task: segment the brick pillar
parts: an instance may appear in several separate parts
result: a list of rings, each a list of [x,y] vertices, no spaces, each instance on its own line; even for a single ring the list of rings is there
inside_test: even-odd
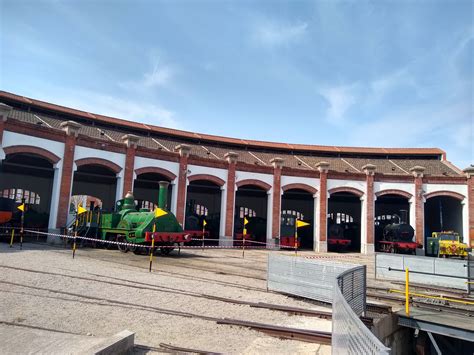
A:
[[[12,110],[12,108],[6,104],[0,103],[0,146],[1,146],[3,138],[3,135],[5,123],[8,117],[8,116]]]
[[[179,223],[181,223],[184,229],[185,209],[186,199],[187,181],[188,159],[190,151],[190,146],[185,144],[181,144],[174,147],[179,153],[179,171],[177,187],[178,188],[176,217]]]
[[[320,223],[319,232],[319,242],[317,247],[317,251],[322,252],[327,252],[327,198],[327,176],[329,169],[329,163],[325,162],[319,162],[316,166],[320,174],[319,202],[319,225]]]
[[[272,238],[279,238],[280,234],[281,216],[281,173],[284,159],[278,157],[273,159],[269,162],[271,162],[274,168],[273,187],[273,195],[272,218]]]
[[[122,135],[122,139],[126,145],[126,156],[124,174],[123,188],[122,192],[124,198],[128,191],[133,191],[134,168],[135,156],[137,145],[140,137],[131,134],[127,134],[123,136]]]
[[[64,154],[62,160],[62,167],[60,188],[59,195],[59,201],[52,201],[52,203],[58,203],[58,210],[56,225],[57,228],[65,227],[67,221],[67,217],[69,209],[69,205],[73,176],[73,169],[76,140],[81,125],[73,121],[61,122],[61,127],[66,133],[66,139],[64,149]]]
[[[467,184],[468,188],[467,199],[468,217],[469,241],[470,247],[474,247],[474,165],[465,169],[464,171],[467,177]]]
[[[362,251],[364,253],[372,253],[375,251],[374,246],[374,222],[375,206],[374,183],[374,178],[376,166],[371,164],[367,164],[362,167],[363,170],[366,174],[366,201],[365,205],[366,209],[365,213],[366,219],[366,244]]]
[[[416,242],[424,246],[424,213],[423,178],[423,173],[425,170],[425,168],[420,166],[416,166],[410,169],[410,171],[414,176],[415,192],[414,200],[415,202],[415,230]]]
[[[225,237],[233,237],[234,221],[235,195],[236,168],[237,158],[238,160],[238,154],[233,152],[225,153],[225,157],[228,162],[227,191],[226,206],[225,229]]]

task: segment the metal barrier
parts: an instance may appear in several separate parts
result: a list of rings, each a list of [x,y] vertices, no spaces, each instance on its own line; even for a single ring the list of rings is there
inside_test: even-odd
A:
[[[359,318],[356,312],[360,310],[361,300],[362,298],[365,309],[365,284],[364,289],[363,297],[362,297],[360,287],[356,286],[356,281],[361,279],[362,275],[365,282],[365,267],[358,266],[344,272],[337,277],[334,289],[334,296],[332,310],[332,339],[331,346],[333,355],[345,354],[366,354],[381,355],[390,353],[390,349],[384,346],[380,341],[362,322]],[[355,288],[354,292],[351,292],[351,287],[354,283]],[[351,307],[355,305],[356,311]]]
[[[472,251],[468,256],[468,276],[471,281],[474,277],[474,255]],[[468,288],[468,293],[470,294],[474,294],[474,282],[470,282],[467,284]]]
[[[332,303],[332,354],[389,354],[390,349],[384,346],[377,338],[362,322],[358,317],[365,314],[366,306],[366,266],[345,264],[339,263],[334,260],[324,260],[276,254],[269,254],[268,259],[268,270],[267,285],[268,289],[280,292],[299,296],[325,302]]]
[[[332,303],[333,299],[333,290],[337,276],[343,272],[355,266],[355,265],[344,264],[331,261],[322,260],[278,254],[268,254],[268,264],[267,287],[270,290],[303,297],[323,302]]]
[[[407,268],[413,273],[409,282],[454,288],[468,291],[468,284],[465,283],[469,277],[468,273],[470,268],[467,260],[445,259],[441,259],[432,257],[395,254],[377,253],[375,256],[375,275],[376,279],[405,281],[405,274],[404,270]]]

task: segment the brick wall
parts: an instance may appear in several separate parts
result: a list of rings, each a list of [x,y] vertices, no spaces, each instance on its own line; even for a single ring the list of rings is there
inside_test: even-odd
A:
[[[320,242],[326,242],[327,238],[327,172],[320,172],[320,183],[319,200],[320,206],[319,210],[320,228]]]
[[[181,155],[179,161],[179,168],[178,181],[177,188],[178,186],[177,199],[177,206],[176,217],[179,223],[181,223],[184,229],[185,210],[186,198],[187,183],[186,178],[187,180],[188,156],[186,155]]]
[[[469,230],[469,234],[470,246],[474,248],[474,175],[471,175],[467,182],[468,184],[468,200]]]
[[[229,237],[233,235],[234,209],[235,197],[235,182],[236,162],[229,162],[228,168],[227,187],[226,209],[225,228],[225,235]]]
[[[273,215],[272,222],[272,238],[276,238],[280,236],[280,232],[281,198],[281,167],[275,167],[274,171],[273,186],[273,196],[272,217]]]
[[[123,198],[127,193],[128,191],[132,191],[133,189],[133,180],[134,170],[135,154],[136,150],[135,147],[131,146],[127,147],[125,164],[124,176],[123,189]]]
[[[367,185],[366,200],[366,206],[367,210],[366,217],[367,225],[366,229],[367,233],[367,244],[374,244],[374,207],[375,209],[374,202],[374,174],[368,174],[366,178]]]
[[[76,142],[76,138],[73,134],[66,137],[63,161],[60,189],[58,205],[58,209],[57,222],[56,227],[59,228],[63,227],[66,225],[69,208],[69,201],[73,176],[73,171],[74,155]],[[52,203],[56,203],[53,200]]]
[[[424,246],[424,210],[423,193],[422,188],[423,184],[422,177],[415,177],[415,227],[416,241]]]

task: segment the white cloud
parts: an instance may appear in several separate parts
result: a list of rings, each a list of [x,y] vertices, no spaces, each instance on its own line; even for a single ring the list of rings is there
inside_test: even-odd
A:
[[[283,24],[272,21],[265,20],[259,22],[255,27],[252,36],[253,42],[264,47],[269,47],[286,46],[300,40],[306,33],[308,26],[307,22],[302,22],[294,24]]]
[[[461,101],[449,104],[441,103],[434,105],[418,106],[397,110],[369,122],[358,122],[350,128],[350,138],[347,144],[358,146],[401,147],[435,147],[443,149],[448,152],[448,158],[466,156],[465,152],[473,149],[474,134],[471,119],[473,113],[469,105]],[[453,159],[454,163],[463,168],[472,163],[468,161],[459,159]]]
[[[127,90],[146,91],[152,88],[162,87],[169,87],[173,82],[175,76],[176,70],[174,66],[167,64],[163,64],[159,57],[154,59],[153,68],[149,71],[143,74],[142,78],[136,80],[121,82],[117,85],[122,88]]]
[[[174,112],[167,109],[156,103],[151,103],[140,100],[133,100],[95,92],[83,90],[55,90],[53,97],[45,96],[38,98],[46,101],[89,112],[137,122],[172,128],[182,128],[176,117]],[[62,95],[57,94],[62,91]]]
[[[327,116],[327,120],[332,123],[338,124],[344,121],[344,116],[347,110],[356,102],[356,98],[355,89],[356,85],[354,83],[353,85],[333,87],[322,89],[319,90],[319,94],[325,98],[328,103]]]
[[[149,73],[144,73],[143,84],[146,86],[151,87],[160,86],[164,86],[168,84],[172,78],[174,74],[174,70],[169,66],[160,66],[159,61],[157,61],[154,66],[153,70]]]

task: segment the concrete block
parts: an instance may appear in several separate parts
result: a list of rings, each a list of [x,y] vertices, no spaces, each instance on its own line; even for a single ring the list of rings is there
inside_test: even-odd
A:
[[[128,331],[127,329],[108,338],[102,342],[83,352],[82,354],[107,355],[120,355],[131,354],[133,350],[134,344],[134,337],[135,333]]]

